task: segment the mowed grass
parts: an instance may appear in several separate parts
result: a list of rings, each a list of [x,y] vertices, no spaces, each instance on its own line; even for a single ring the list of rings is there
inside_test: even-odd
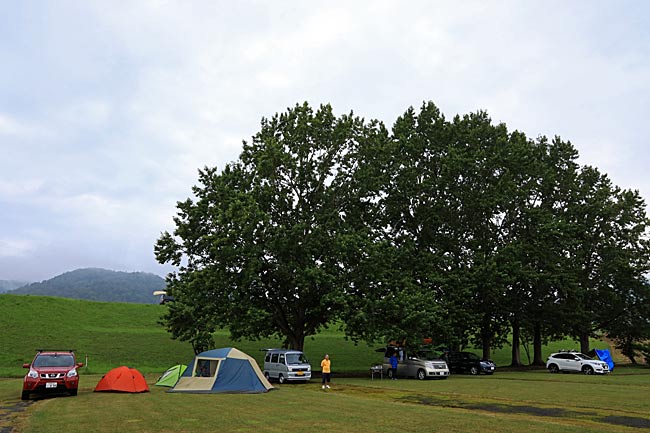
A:
[[[262,395],[206,395],[165,393],[166,388],[152,386],[160,374],[170,365],[191,360],[193,355],[190,344],[172,340],[157,322],[164,310],[162,306],[90,302],[58,298],[0,295],[0,431],[5,427],[15,427],[14,432],[211,432],[300,432],[316,430],[330,432],[475,432],[613,432],[650,431],[650,370],[646,367],[618,367],[609,376],[553,375],[543,370],[519,371],[499,371],[493,376],[454,375],[443,381],[389,380],[370,380],[368,367],[383,358],[375,350],[379,345],[355,345],[345,339],[341,331],[332,327],[307,340],[305,351],[317,371],[320,358],[325,351],[332,355],[334,374],[332,390],[323,391],[317,378],[304,385],[277,385],[277,390]],[[89,366],[81,369],[81,386],[78,397],[47,398],[25,403],[20,400],[22,362],[29,362],[38,347],[45,348],[76,348],[80,362],[88,358]],[[104,372],[120,365],[131,365],[146,374],[152,392],[141,394],[105,394],[92,392]],[[261,365],[264,347],[279,347],[280,340],[231,342],[226,331],[215,333],[216,347],[235,346],[256,358]],[[495,350],[493,357],[501,367],[510,363],[510,347]],[[576,344],[569,340],[545,346],[544,356],[559,349],[576,348]],[[594,340],[593,347],[606,348],[606,343]],[[343,377],[342,373],[356,373],[356,377]]]
[[[555,375],[545,372],[504,372],[489,376],[452,375],[448,380],[432,381],[400,380],[394,381],[363,378],[333,378],[332,389],[323,392],[317,379],[305,384],[276,385],[277,389],[265,394],[247,395],[223,394],[169,394],[165,388],[152,386],[156,377],[148,376],[151,392],[139,394],[94,393],[93,388],[100,376],[82,376],[79,396],[48,398],[35,401],[23,411],[12,415],[11,423],[21,433],[44,433],[65,431],[70,433],[155,432],[280,432],[287,433],[311,431],[340,432],[520,432],[625,432],[650,430],[650,371],[642,368],[626,368],[607,376]],[[11,388],[20,385],[19,379],[0,380],[0,400],[4,408],[21,402]]]
[[[162,373],[170,366],[191,361],[194,355],[191,344],[173,339],[158,322],[166,307],[158,305],[95,302],[51,297],[6,295],[0,295],[0,348],[0,377],[18,377],[24,375],[22,364],[31,361],[37,348],[59,349],[76,349],[78,361],[87,363],[82,372],[87,374],[103,373],[117,366],[126,365],[137,368],[144,373]],[[374,351],[377,346],[357,345],[345,339],[343,333],[335,328],[322,330],[320,334],[305,341],[305,353],[316,366],[325,352],[330,353],[339,371],[354,372],[365,372],[374,363],[381,362],[383,355]],[[249,354],[262,364],[264,353],[260,349],[281,346],[282,340],[276,339],[230,341],[228,330],[218,330],[214,336],[216,347],[235,347]]]

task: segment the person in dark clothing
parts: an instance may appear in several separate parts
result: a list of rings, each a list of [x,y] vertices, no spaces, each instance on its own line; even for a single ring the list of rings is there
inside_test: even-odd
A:
[[[397,375],[397,373],[398,361],[399,363],[396,350],[389,359],[390,365],[391,365],[392,375],[392,379],[396,381]]]

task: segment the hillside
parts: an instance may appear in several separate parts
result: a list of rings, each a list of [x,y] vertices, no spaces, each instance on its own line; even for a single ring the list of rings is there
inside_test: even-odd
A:
[[[173,340],[158,322],[167,307],[159,305],[152,305],[100,302],[37,296],[20,296],[4,294],[0,296],[0,330],[0,378],[10,376],[19,377],[25,374],[22,364],[31,360],[37,348],[53,348],[76,349],[81,362],[89,362],[83,373],[104,373],[112,368],[122,365],[128,365],[139,369],[144,373],[160,373],[171,365],[188,362],[194,355],[190,344]],[[354,344],[345,338],[343,332],[332,326],[305,341],[305,353],[316,367],[324,353],[329,353],[337,372],[352,372],[365,375],[371,365],[382,361],[382,355],[374,351],[381,345]],[[215,347],[236,347],[252,356],[261,364],[263,356],[262,348],[281,347],[281,340],[271,339],[231,341],[227,330],[219,330],[214,335]],[[509,365],[511,347],[505,346],[495,350],[492,357],[499,368]],[[570,339],[549,344],[543,348],[545,355],[563,348],[577,347]],[[592,348],[609,348],[607,344],[601,341],[592,341]]]
[[[112,368],[122,365],[134,366],[144,373],[161,373],[172,365],[189,362],[194,355],[190,344],[173,340],[158,322],[166,307],[159,305],[148,305],[100,302],[37,296],[20,296],[4,294],[0,296],[0,351],[0,377],[18,377],[25,374],[21,364],[30,361],[37,348],[54,348],[75,349],[81,362],[88,360],[88,368],[84,367],[83,373],[104,373]],[[345,370],[366,372],[370,365],[381,360],[381,356],[365,344],[356,346],[351,342],[346,340],[341,332],[335,329],[325,329],[312,339],[307,339],[305,352],[316,366],[324,353],[328,351],[335,360],[338,371]],[[222,330],[215,333],[215,347],[236,347],[252,356],[261,364],[263,359],[262,348],[280,347],[281,341],[276,339],[248,340],[234,342],[230,340],[228,331]]]
[[[64,273],[51,279],[36,283],[29,284],[7,292],[8,294],[52,296],[96,301],[113,302],[142,303],[148,304],[157,303],[158,299],[151,294],[156,290],[165,290],[165,281],[161,277],[150,273],[136,272],[128,273],[95,268],[86,268]]]

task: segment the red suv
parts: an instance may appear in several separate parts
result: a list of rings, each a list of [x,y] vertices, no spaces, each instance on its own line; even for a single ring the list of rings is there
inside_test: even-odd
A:
[[[24,377],[22,396],[22,400],[27,400],[33,392],[35,394],[56,393],[67,393],[72,396],[77,395],[79,380],[77,369],[83,366],[83,363],[77,363],[75,354],[73,350],[38,350],[31,364],[26,363],[22,366],[29,369],[29,373]]]

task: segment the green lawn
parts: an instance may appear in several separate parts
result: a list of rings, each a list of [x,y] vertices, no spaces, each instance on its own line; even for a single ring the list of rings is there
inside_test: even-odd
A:
[[[476,377],[455,375],[444,381],[370,380],[368,367],[383,358],[375,350],[379,345],[353,345],[335,326],[306,341],[305,351],[315,367],[325,351],[331,355],[334,374],[332,390],[324,392],[316,379],[306,385],[284,385],[264,395],[211,395],[169,394],[157,386],[144,395],[100,394],[91,392],[104,372],[120,365],[130,365],[145,373],[150,384],[170,365],[191,361],[193,354],[189,344],[172,340],[158,322],[164,306],[91,302],[47,297],[0,295],[0,422],[0,431],[9,426],[15,427],[14,433],[87,432],[302,432],[309,430],[332,432],[475,432],[613,432],[650,431],[650,368],[618,366],[609,376],[553,375],[543,370],[521,371],[499,371],[493,376]],[[75,348],[81,361],[89,363],[81,371],[81,388],[77,397],[48,398],[25,403],[20,400],[22,363],[30,361],[36,348]],[[217,347],[235,346],[262,362],[261,348],[280,346],[277,340],[230,342],[226,330],[215,334]],[[510,347],[493,351],[498,366],[510,364]],[[578,348],[571,340],[545,346],[544,356],[558,349]],[[593,347],[606,348],[606,343],[594,340]]]
[[[61,397],[38,400],[12,416],[11,423],[23,433],[44,433],[65,431],[70,433],[105,432],[143,433],[148,432],[302,432],[315,430],[329,432],[504,432],[625,432],[650,430],[650,369],[626,368],[606,376],[555,375],[545,372],[504,372],[489,376],[452,375],[448,380],[434,381],[399,380],[395,381],[361,378],[333,378],[332,390],[322,391],[317,379],[305,384],[282,385],[270,393],[255,395],[230,395],[168,394],[164,388],[152,386],[149,394],[108,394],[91,392],[101,376],[82,376],[78,397]],[[19,403],[20,379],[0,380],[0,431],[3,426],[2,410]],[[156,378],[150,374],[148,380],[151,385]]]

